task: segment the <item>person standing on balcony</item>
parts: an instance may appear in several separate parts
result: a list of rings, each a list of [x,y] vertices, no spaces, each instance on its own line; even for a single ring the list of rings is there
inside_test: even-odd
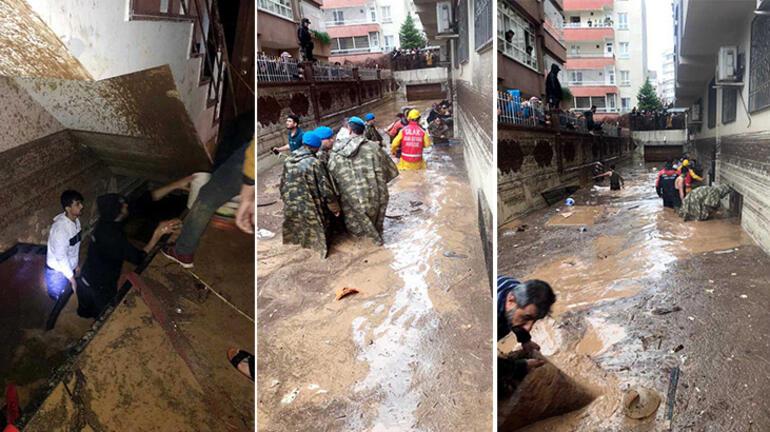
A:
[[[66,190],[61,195],[60,202],[64,211],[55,217],[51,226],[47,243],[46,265],[44,274],[49,297],[56,301],[53,309],[46,324],[46,330],[51,330],[55,325],[58,316],[77,287],[76,278],[80,273],[79,258],[82,232],[79,217],[82,213],[84,198],[79,192],[72,190]]]
[[[297,32],[299,44],[304,57],[304,60],[310,62],[315,62],[315,57],[314,59],[313,52],[314,44],[312,39],[312,35],[309,29],[310,20],[306,18],[303,18]]]
[[[557,64],[552,64],[551,69],[546,80],[546,99],[550,110],[558,112],[563,95],[562,88],[558,76],[560,68]]]
[[[396,155],[398,150],[401,150],[400,160],[398,166],[398,170],[415,170],[424,169],[426,165],[423,155],[423,149],[431,146],[430,136],[419,124],[420,112],[412,108],[407,115],[408,125],[403,128],[394,139],[391,145],[391,154]]]
[[[377,144],[364,138],[365,122],[357,117],[350,117],[349,122],[351,137],[340,147],[335,146],[329,158],[328,167],[333,182],[339,194],[345,226],[348,232],[357,237],[369,237],[379,245],[383,244],[384,219],[389,199],[388,183],[399,175],[397,167],[387,154],[381,150]]]

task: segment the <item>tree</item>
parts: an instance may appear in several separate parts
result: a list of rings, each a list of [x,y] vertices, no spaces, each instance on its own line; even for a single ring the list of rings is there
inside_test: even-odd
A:
[[[399,34],[400,46],[401,49],[407,49],[422,48],[426,45],[426,41],[421,32],[416,27],[413,19],[410,14],[409,14],[400,28]]]
[[[637,96],[638,102],[638,110],[645,110],[649,111],[662,109],[662,104],[650,82],[648,78],[640,89]]]

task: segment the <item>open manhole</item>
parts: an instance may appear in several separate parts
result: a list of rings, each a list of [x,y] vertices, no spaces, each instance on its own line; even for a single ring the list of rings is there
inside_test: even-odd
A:
[[[523,352],[518,351],[510,354],[500,361],[498,369],[498,431],[503,432],[514,431],[548,418],[561,415],[583,408],[592,402],[598,395],[566,374],[550,362],[530,372],[521,382],[513,378],[513,369],[504,365],[510,365],[513,360],[524,358]]]

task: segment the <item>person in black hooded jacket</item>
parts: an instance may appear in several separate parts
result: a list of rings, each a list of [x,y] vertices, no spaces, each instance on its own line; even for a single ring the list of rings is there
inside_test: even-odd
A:
[[[552,64],[551,69],[546,79],[546,99],[550,109],[552,110],[559,109],[560,104],[563,96],[562,89],[558,76],[560,68],[557,64]]]
[[[129,205],[122,195],[111,193],[97,197],[97,204],[99,219],[91,235],[87,257],[78,282],[78,315],[85,318],[98,318],[117,293],[117,286],[124,260],[139,265],[163,235],[178,231],[181,225],[178,219],[160,222],[155,229],[151,238],[144,248],[140,249],[130,243],[124,231],[124,223],[129,214]]]

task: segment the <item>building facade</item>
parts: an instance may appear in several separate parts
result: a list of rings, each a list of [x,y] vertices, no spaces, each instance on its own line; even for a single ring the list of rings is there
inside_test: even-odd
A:
[[[564,0],[565,32],[567,50],[566,74],[561,83],[569,87],[574,98],[572,108],[582,111],[596,105],[600,117],[616,117],[620,114],[631,111],[636,103],[638,91],[647,78],[647,57],[645,0]]]
[[[675,18],[676,101],[678,106],[690,108],[690,133],[689,154],[697,160],[707,181],[730,186],[733,191],[726,203],[739,218],[743,228],[765,251],[770,252],[770,179],[770,81],[767,77],[770,69],[770,18],[766,11],[770,11],[770,3],[753,0],[737,0],[729,2],[712,2],[696,0],[677,0],[674,5]],[[755,13],[757,7],[763,8],[764,13]],[[713,31],[718,28],[731,31]]]
[[[675,69],[674,52],[667,52],[663,54],[663,58],[661,74],[658,78],[658,94],[663,104],[667,105],[675,102]]]
[[[392,1],[378,0],[326,0],[322,7],[324,14],[325,26],[332,39],[331,46],[331,61],[343,62],[347,60],[358,63],[370,58],[380,56],[400,47],[399,34],[400,28],[407,16],[411,14],[417,28],[422,29],[419,17],[415,14],[414,3],[408,0],[396,0]]]
[[[311,22],[310,29],[322,33],[327,32],[324,14],[321,8],[323,4],[322,0],[258,0],[257,52],[263,53],[269,56],[278,57],[282,52],[287,52],[295,58],[300,58],[300,51],[297,36],[298,26],[303,18],[308,18]],[[314,57],[324,61],[329,59],[331,45],[324,43],[316,38],[314,42]]]
[[[563,4],[561,0],[524,0],[520,1],[498,0],[498,23],[498,90],[519,89],[524,97],[543,97],[545,90],[545,78],[554,63],[562,68],[567,59],[563,27],[564,23]],[[559,77],[564,81],[564,74]]]

